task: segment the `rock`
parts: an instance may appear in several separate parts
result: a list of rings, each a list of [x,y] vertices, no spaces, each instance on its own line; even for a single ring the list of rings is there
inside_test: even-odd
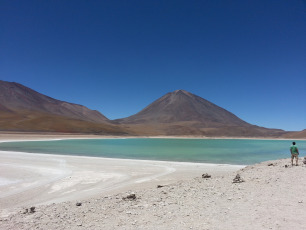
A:
[[[165,186],[162,185],[157,185],[157,188],[161,188]]]
[[[202,174],[202,178],[211,178],[211,175],[210,175],[206,173],[204,174]]]
[[[285,165],[285,168],[288,168],[288,165]]]
[[[240,174],[237,174],[235,178],[233,179],[233,183],[241,183],[245,181],[241,178]]]
[[[29,210],[27,207],[23,213],[24,214],[31,213],[29,214],[35,213],[35,208],[33,205]]]
[[[77,202],[76,205],[77,206],[81,206],[83,204],[81,202]]]
[[[127,199],[130,200],[135,200],[136,199],[136,195],[133,193],[128,195],[125,197],[121,199],[125,200]]]
[[[273,163],[269,163],[268,166],[274,166],[274,164]]]
[[[35,207],[33,205],[30,209],[30,212],[28,213],[34,213],[35,211]]]

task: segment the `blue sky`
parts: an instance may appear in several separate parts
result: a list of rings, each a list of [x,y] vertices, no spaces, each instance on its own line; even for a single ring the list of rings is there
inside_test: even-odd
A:
[[[278,128],[288,130],[301,130],[306,128],[306,2],[302,0],[244,0],[228,1],[222,0],[183,1],[177,0],[115,1],[80,1],[76,0],[32,1],[0,0],[0,80],[18,82],[54,98],[83,105],[98,110],[110,119],[122,118],[136,113],[155,100],[167,93],[179,89],[183,89],[200,96],[228,110],[249,123],[270,128]]]

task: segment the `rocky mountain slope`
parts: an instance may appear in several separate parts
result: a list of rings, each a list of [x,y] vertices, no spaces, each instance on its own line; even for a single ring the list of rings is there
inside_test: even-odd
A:
[[[163,96],[149,105],[141,111],[129,117],[111,121],[99,112],[94,110],[91,110],[84,106],[54,99],[33,90],[18,83],[2,81],[0,79],[0,130],[5,131],[56,132],[90,133],[122,135],[147,135],[151,136],[158,135],[175,135],[219,137],[294,137],[297,133],[275,129],[271,129],[255,126],[244,121],[232,113],[198,96],[183,90],[178,90],[169,93]],[[303,131],[298,137],[305,135]]]
[[[42,94],[20,84],[19,83],[2,81],[0,79],[0,111],[15,113],[21,113],[25,111],[33,111],[48,114],[56,115],[87,121],[100,123],[104,123],[109,120],[103,115],[99,112],[95,110],[91,110],[84,106],[80,105],[57,100]]]
[[[130,132],[145,135],[193,135],[216,136],[239,136],[243,137],[262,136],[279,136],[285,133],[283,130],[268,129],[252,125],[239,118],[232,113],[198,96],[184,90],[176,90],[165,95],[155,101],[138,113],[129,117],[112,121],[115,123],[129,125]]]
[[[200,97],[183,90],[177,90],[167,94],[155,101],[144,109],[138,113],[134,115],[117,121],[121,123],[132,124],[146,123],[151,124],[162,123],[185,122],[198,122],[207,127],[218,127],[226,125],[251,126],[249,124],[238,118],[238,117],[224,109]]]
[[[44,95],[20,84],[13,82],[0,81],[0,130],[5,131],[16,131],[39,132],[54,132],[77,133],[111,134],[120,135],[127,133],[121,128],[116,125],[110,124],[108,119],[98,111],[91,110],[84,106],[54,99]]]

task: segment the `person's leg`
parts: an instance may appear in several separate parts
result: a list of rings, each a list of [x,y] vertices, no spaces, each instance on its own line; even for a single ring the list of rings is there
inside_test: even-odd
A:
[[[291,163],[293,167],[293,160],[294,156],[295,155],[291,154]]]
[[[296,166],[298,166],[298,155],[296,155]]]

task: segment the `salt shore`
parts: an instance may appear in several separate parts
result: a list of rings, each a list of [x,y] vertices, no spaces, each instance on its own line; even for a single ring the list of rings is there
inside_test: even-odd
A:
[[[67,156],[0,151],[0,229],[133,229],[289,229],[305,229],[306,207],[305,191],[306,185],[306,167],[300,165],[291,167],[289,159],[285,159],[263,163],[245,167],[241,166],[153,161]],[[233,183],[233,179],[238,172],[245,182],[239,183]],[[210,174],[212,178],[201,178],[204,173]],[[31,207],[35,207],[35,212],[29,212]],[[131,198],[125,198],[130,194],[136,194]],[[1,140],[15,139],[6,137]]]

